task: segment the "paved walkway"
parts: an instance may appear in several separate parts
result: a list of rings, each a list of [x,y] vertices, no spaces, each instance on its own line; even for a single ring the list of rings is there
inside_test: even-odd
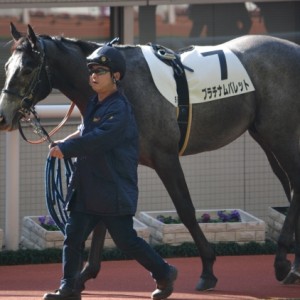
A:
[[[175,286],[175,290],[169,300],[242,300],[265,299],[300,299],[300,285],[288,286],[282,285],[274,279],[273,264],[274,255],[256,255],[254,256],[228,256],[218,257],[215,266],[215,273],[219,280],[217,287],[214,291],[206,292],[199,292],[194,289],[200,274],[201,264],[198,258],[181,258],[167,259],[179,269],[179,276]],[[101,271],[97,278],[88,282],[82,296],[82,300],[137,300],[150,299],[150,295],[155,286],[148,273],[134,261],[115,261],[103,262]],[[46,291],[52,291],[58,287],[61,274],[61,264],[45,264],[38,265],[0,266],[0,300],[40,300]]]

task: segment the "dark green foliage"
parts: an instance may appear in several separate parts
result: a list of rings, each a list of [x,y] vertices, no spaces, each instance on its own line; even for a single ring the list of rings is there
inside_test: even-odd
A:
[[[60,249],[46,249],[44,250],[32,250],[4,251],[0,252],[0,265],[9,265],[32,264],[55,263],[60,263],[62,254]],[[266,240],[266,242],[262,244],[252,242],[241,245],[233,242],[225,243],[211,244],[217,256],[234,255],[251,255],[274,254],[276,250],[276,244],[270,240]],[[159,254],[165,258],[178,257],[194,257],[198,256],[198,251],[194,243],[184,243],[178,246],[160,245],[153,246],[154,248]],[[103,261],[132,259],[130,257],[126,257],[119,249],[115,248],[111,249],[104,249],[102,257]],[[85,253],[85,260],[88,256],[87,250]],[[293,249],[289,250],[292,254]]]
[[[53,263],[55,263],[61,261],[61,250],[57,249],[47,249],[45,250],[28,250],[8,251],[4,251],[0,252],[0,265],[9,265],[30,264]]]

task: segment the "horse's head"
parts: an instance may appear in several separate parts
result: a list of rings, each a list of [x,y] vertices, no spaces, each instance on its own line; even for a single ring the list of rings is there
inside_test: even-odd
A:
[[[5,84],[0,97],[0,130],[6,130],[10,131],[16,129],[19,121],[27,111],[37,103],[46,97],[51,92],[52,88],[49,76],[47,72],[47,68],[43,41],[36,35],[30,25],[28,25],[27,33],[24,37],[11,23],[11,32],[13,40],[12,54],[5,66],[6,78]]]

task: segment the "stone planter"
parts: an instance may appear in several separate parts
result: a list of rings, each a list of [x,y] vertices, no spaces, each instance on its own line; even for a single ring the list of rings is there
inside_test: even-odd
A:
[[[4,245],[4,241],[3,243],[4,237],[4,233],[2,229],[0,229],[0,250],[1,252]]]
[[[38,222],[38,216],[28,216],[23,219],[20,247],[20,248],[25,249],[35,249],[58,248],[62,249],[63,243],[63,234],[59,231],[49,231],[43,228]],[[149,241],[150,232],[147,226],[143,224],[138,220],[134,217],[134,226],[139,236],[143,238],[147,241]],[[109,248],[115,247],[115,245],[111,238],[108,232],[106,235],[104,247]],[[91,235],[86,242],[86,247],[89,248],[91,244]]]
[[[264,221],[257,218],[244,211],[237,209],[241,217],[241,222],[215,223],[198,223],[209,242],[231,242],[244,243],[252,241],[255,242],[265,242],[265,234],[266,226]],[[149,211],[147,212],[140,212],[139,218],[142,222],[150,227],[150,237],[149,242],[152,244],[161,244],[178,245],[184,242],[193,242],[191,235],[183,224],[165,224],[155,219],[159,215],[177,217],[177,211]],[[196,213],[197,218],[200,218],[204,213],[208,213],[212,218],[216,217],[219,210],[197,210]],[[225,209],[227,211],[233,209]]]
[[[63,235],[60,230],[54,231],[49,231],[45,229],[39,224],[38,220],[39,216],[27,216],[23,218],[21,236],[20,244],[20,248],[25,249],[40,249],[38,250],[49,248],[62,248],[63,244]]]
[[[288,207],[286,206],[282,206],[284,207],[270,207],[268,208],[267,225],[267,236],[272,240],[276,242],[277,242],[280,233],[286,216],[284,214]]]

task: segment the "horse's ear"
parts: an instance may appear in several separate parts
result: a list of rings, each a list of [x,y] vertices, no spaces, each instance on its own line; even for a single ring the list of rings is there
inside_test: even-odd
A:
[[[21,33],[17,30],[13,23],[11,21],[10,26],[10,31],[12,36],[15,41],[17,41],[22,37]]]
[[[28,23],[28,27],[27,32],[28,38],[31,44],[32,48],[36,50],[37,48],[37,39],[36,35],[33,30],[31,26]]]

